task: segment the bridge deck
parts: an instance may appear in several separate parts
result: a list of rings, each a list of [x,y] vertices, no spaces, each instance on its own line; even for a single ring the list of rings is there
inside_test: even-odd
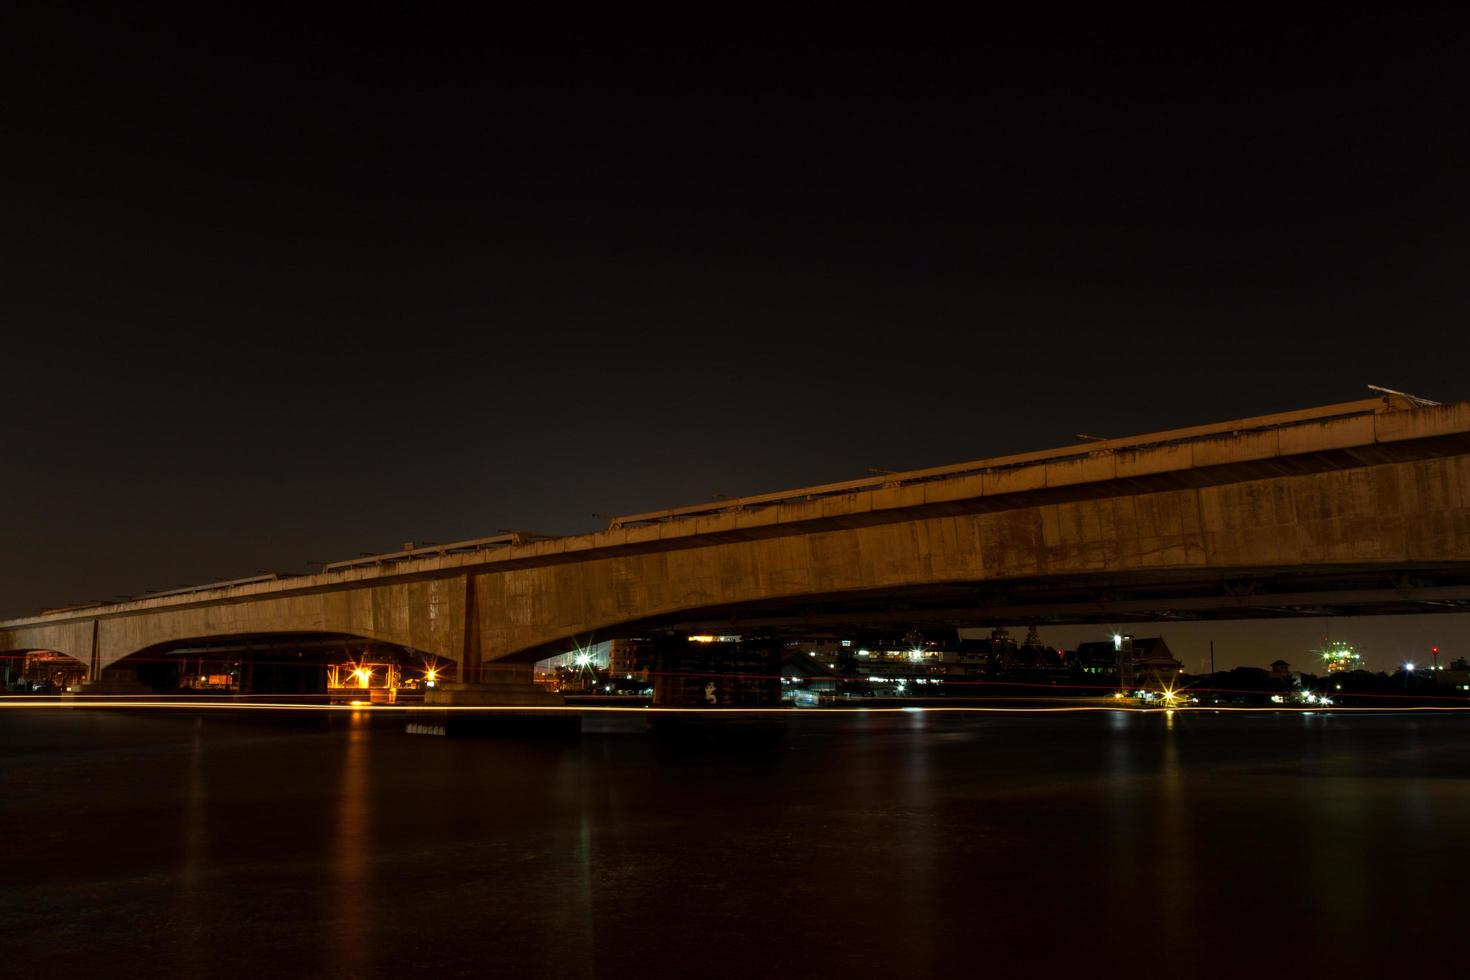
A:
[[[150,611],[364,587],[383,582],[445,577],[476,569],[508,569],[674,547],[793,533],[794,526],[813,529],[880,523],[923,511],[974,512],[1109,495],[1108,484],[1135,492],[1193,487],[1295,473],[1470,452],[1470,401],[1422,408],[1405,399],[1389,396],[1154,433],[613,518],[607,530],[561,537],[513,533],[370,556],[326,565],[320,573],[293,576],[273,574],[198,586],[116,602],[67,607],[0,623],[0,630],[124,616]]]
[[[1289,412],[1121,438],[1093,441],[1071,446],[996,457],[803,488],[735,498],[613,518],[611,529],[767,505],[880,488],[888,488],[1045,463],[1089,458],[1113,453],[1189,443],[1223,435],[1231,436],[1382,413],[1391,410],[1389,397],[1380,397]]]

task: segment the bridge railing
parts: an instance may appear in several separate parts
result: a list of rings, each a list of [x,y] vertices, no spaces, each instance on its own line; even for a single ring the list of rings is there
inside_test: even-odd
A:
[[[552,535],[536,534],[518,531],[484,538],[426,546],[389,553],[377,554],[322,565],[322,572],[334,572],[354,568],[378,565],[416,559],[500,548],[524,544],[532,541],[550,539]]]
[[[1216,438],[1384,413],[1417,407],[1412,397],[1390,393],[1383,396],[1308,409],[1114,439],[1101,439],[1077,445],[889,474],[791,490],[733,498],[651,512],[612,517],[608,529],[668,522],[848,494],[857,492],[932,482],[1037,465],[1095,457],[1125,451],[1137,451]],[[323,574],[426,558],[505,548],[556,537],[522,531],[508,531],[494,536],[369,555],[321,565]],[[126,601],[168,598],[295,577],[287,573],[272,572],[254,576],[143,594]],[[44,610],[42,615],[116,604],[99,602]]]
[[[717,501],[613,518],[608,528],[614,530],[633,525],[644,525],[787,503],[793,503],[869,490],[931,482],[1047,463],[1080,459],[1129,450],[1142,450],[1213,438],[1382,413],[1393,409],[1391,397],[1385,396],[1302,410],[1134,436],[1091,441],[1084,444],[999,457],[752,496],[723,499]]]
[[[130,601],[153,599],[244,585],[254,584],[294,577],[291,573],[271,572],[255,576],[191,586],[187,586],[169,590],[144,593],[132,597]]]

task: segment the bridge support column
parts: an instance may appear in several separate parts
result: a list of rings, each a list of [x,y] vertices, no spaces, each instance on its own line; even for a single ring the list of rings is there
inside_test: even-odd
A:
[[[489,665],[480,671],[481,680],[473,683],[455,682],[441,684],[425,692],[424,708],[410,710],[408,730],[412,734],[457,735],[516,734],[520,733],[577,734],[582,723],[577,713],[565,710],[563,697],[534,682],[533,666],[527,665]]]
[[[109,694],[114,695],[150,695],[155,693],[154,689],[139,680],[136,669],[126,668],[109,668],[81,685],[75,693],[81,695]]]
[[[479,680],[472,682],[456,682],[442,683],[425,692],[425,705],[495,706],[500,707],[535,707],[558,706],[564,703],[563,697],[534,682],[533,666],[528,665],[491,665],[481,668]]]
[[[90,655],[88,665],[88,681],[97,681],[101,675],[101,658],[99,644],[99,621],[94,619],[92,623],[91,634]]]
[[[482,666],[481,632],[474,574],[465,574],[464,579],[463,620],[461,649],[456,680],[462,684],[472,684],[481,680]]]
[[[461,650],[456,678],[453,682],[442,682],[425,692],[424,702],[426,722],[421,720],[410,726],[410,731],[433,730],[438,735],[455,728],[466,728],[465,719],[460,716],[458,726],[450,722],[460,709],[471,708],[497,709],[501,721],[522,722],[564,713],[536,710],[564,707],[563,696],[535,683],[533,665],[485,664],[482,656],[480,623],[474,574],[466,574],[463,579],[463,620]],[[565,712],[566,717],[580,725],[575,716]]]

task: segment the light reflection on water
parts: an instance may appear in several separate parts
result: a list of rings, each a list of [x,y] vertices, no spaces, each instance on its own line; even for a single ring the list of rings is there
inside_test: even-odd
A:
[[[371,794],[372,772],[369,753],[372,733],[362,721],[362,716],[355,716],[343,739],[334,833],[330,846],[334,900],[326,930],[331,936],[331,962],[349,976],[365,973],[370,931],[375,925],[371,907],[371,882],[374,842],[371,831],[372,811],[375,802]]]
[[[647,734],[634,724],[564,740],[411,737],[366,715],[328,720],[85,714],[0,717],[0,839],[31,841],[0,865],[5,956],[31,975],[82,975],[105,963],[113,974],[393,976],[420,973],[567,976],[935,973],[1080,968],[1123,962],[1133,974],[1223,975],[1258,964],[1262,935],[1283,935],[1298,959],[1357,972],[1431,956],[1458,901],[1470,819],[1470,763],[1461,749],[1470,721],[1456,717],[1223,716],[1180,713],[1043,716],[807,715],[770,723]]]
[[[179,936],[179,973],[183,975],[197,975],[205,969],[208,926],[202,915],[207,835],[206,794],[204,762],[205,740],[202,723],[195,721],[188,749],[185,796],[182,812],[181,855],[179,874],[179,910],[181,926]]]

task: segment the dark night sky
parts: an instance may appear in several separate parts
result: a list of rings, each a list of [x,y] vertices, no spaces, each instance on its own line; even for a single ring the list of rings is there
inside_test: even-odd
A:
[[[406,539],[446,541],[513,527],[565,533],[599,526],[592,512],[618,513],[1068,443],[1076,432],[1118,435],[1362,397],[1370,381],[1442,399],[1466,397],[1468,219],[1463,37],[1434,24],[1357,20],[1276,32],[1181,24],[1054,36],[1027,30],[839,39],[624,41],[606,35],[523,35],[442,21],[343,25],[266,17],[157,22],[73,12],[66,21],[6,22],[0,317],[5,331],[0,615],[393,548]]]

